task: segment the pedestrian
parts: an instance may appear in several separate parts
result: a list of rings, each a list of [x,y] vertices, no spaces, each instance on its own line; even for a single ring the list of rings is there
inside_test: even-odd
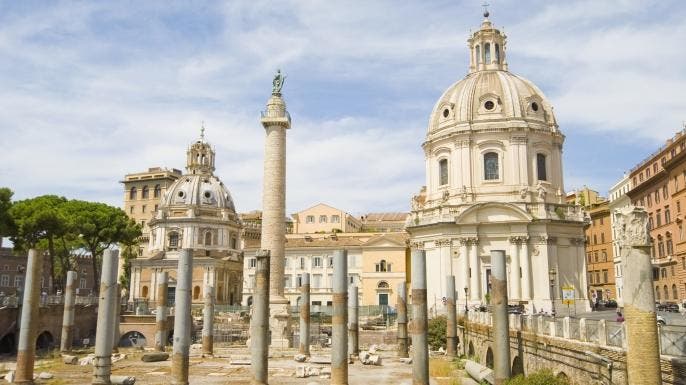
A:
[[[616,322],[620,322],[618,323],[624,322],[624,318],[621,312],[619,311],[617,311],[617,313]]]

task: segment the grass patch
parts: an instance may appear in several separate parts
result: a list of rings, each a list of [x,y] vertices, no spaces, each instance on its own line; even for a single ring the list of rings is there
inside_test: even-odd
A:
[[[432,358],[429,362],[429,375],[436,380],[437,384],[442,385],[461,385],[460,376],[460,371],[457,366],[457,361],[451,361],[439,358]]]

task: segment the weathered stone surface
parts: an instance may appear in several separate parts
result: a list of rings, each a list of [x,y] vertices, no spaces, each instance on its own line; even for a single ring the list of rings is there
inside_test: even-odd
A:
[[[492,384],[494,381],[493,374],[493,370],[490,369],[476,362],[469,360],[465,360],[465,371],[475,380],[480,383],[486,381]]]
[[[407,364],[412,364],[412,358],[410,357],[406,358],[401,358],[398,360],[402,363]]]
[[[164,361],[168,360],[169,356],[169,353],[161,352],[156,352],[152,353],[146,353],[142,355],[141,360],[141,361],[146,362],[155,362]]]
[[[331,357],[327,356],[312,356],[310,360],[311,363],[320,364],[331,364]]]
[[[79,361],[77,356],[69,355],[63,355],[62,358],[63,358],[63,362],[64,364],[77,365]]]
[[[112,385],[134,385],[136,381],[135,377],[129,376],[113,375],[110,377],[110,381]]]
[[[294,356],[294,360],[297,362],[305,362],[307,358],[307,356],[303,354],[297,354]]]
[[[42,372],[38,374],[38,378],[41,379],[51,379],[55,376],[53,374],[46,372]]]

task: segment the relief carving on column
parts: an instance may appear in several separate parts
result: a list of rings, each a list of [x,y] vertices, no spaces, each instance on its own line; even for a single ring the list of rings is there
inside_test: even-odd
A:
[[[615,221],[614,220],[613,229],[617,235],[617,242],[620,248],[642,246],[649,246],[650,242],[647,227],[647,213],[643,207],[630,206],[622,209],[616,209],[613,213]]]

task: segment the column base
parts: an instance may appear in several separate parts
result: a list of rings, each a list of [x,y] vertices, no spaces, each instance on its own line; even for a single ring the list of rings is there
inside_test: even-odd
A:
[[[289,302],[283,303],[271,302],[272,298],[270,298],[270,311],[269,326],[271,334],[271,338],[270,347],[278,349],[287,349],[293,347],[292,338],[292,332],[290,326]]]

